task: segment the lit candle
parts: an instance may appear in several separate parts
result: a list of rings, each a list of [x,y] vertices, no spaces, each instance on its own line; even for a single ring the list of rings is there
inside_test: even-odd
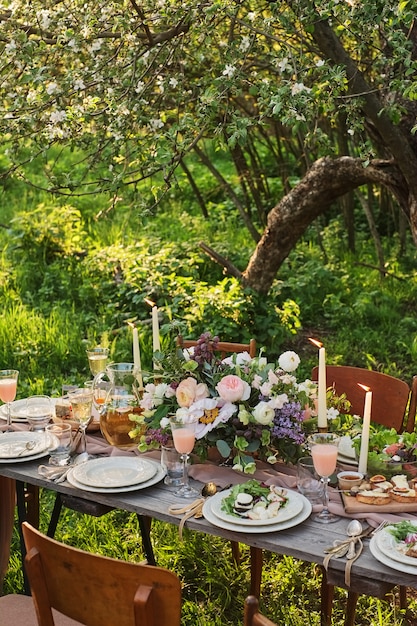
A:
[[[369,446],[369,436],[371,415],[372,397],[372,393],[369,387],[359,384],[366,392],[365,396],[365,400],[362,431],[360,451],[358,467],[358,471],[365,475],[367,472],[368,450]]]
[[[327,430],[327,405],[326,394],[327,390],[326,377],[326,362],[325,349],[319,341],[310,338],[309,341],[319,348],[319,359],[318,382],[318,401],[317,405],[318,419],[318,428],[321,430]]]
[[[138,384],[140,389],[144,388],[143,387],[143,381],[141,367],[141,359],[137,328],[133,326],[133,354],[134,370],[137,375]]]

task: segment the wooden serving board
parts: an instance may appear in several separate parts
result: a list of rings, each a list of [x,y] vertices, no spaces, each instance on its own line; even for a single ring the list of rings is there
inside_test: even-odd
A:
[[[354,496],[347,495],[347,494],[343,492],[341,493],[344,506],[346,512],[352,514],[358,513],[375,512],[398,513],[413,512],[417,512],[417,503],[403,504],[405,503],[392,501],[384,505],[372,505],[359,502]]]

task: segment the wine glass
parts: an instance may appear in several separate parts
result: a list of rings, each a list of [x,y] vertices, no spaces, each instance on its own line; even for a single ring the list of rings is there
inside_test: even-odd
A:
[[[86,452],[86,429],[92,418],[93,390],[86,388],[78,388],[69,392],[68,396],[72,409],[73,419],[78,422],[81,433],[81,454]]]
[[[185,498],[195,498],[200,496],[199,492],[189,485],[188,468],[188,462],[189,456],[193,449],[195,441],[195,429],[198,422],[198,418],[192,418],[185,420],[175,417],[170,420],[171,427],[174,446],[178,453],[180,454],[183,465],[183,481],[181,486],[173,493],[177,496]]]
[[[97,346],[96,347],[86,351],[89,363],[90,372],[94,376],[105,371],[109,354],[109,349],[105,347]]]
[[[5,370],[0,370],[0,399],[6,403],[7,413],[7,430],[11,430],[11,414],[10,405],[14,400],[16,396],[17,386],[17,382],[19,371],[12,369],[7,369]]]
[[[314,519],[319,522],[324,523],[330,523],[338,520],[339,517],[331,513],[328,508],[329,501],[328,490],[329,479],[335,470],[337,461],[338,447],[340,437],[334,433],[315,433],[308,438],[309,443],[314,466],[317,473],[322,478],[324,487],[323,492],[323,509]]]
[[[45,395],[34,395],[36,396],[31,396],[26,399],[26,417],[32,431],[45,431],[45,428],[53,418],[53,405],[50,397]]]

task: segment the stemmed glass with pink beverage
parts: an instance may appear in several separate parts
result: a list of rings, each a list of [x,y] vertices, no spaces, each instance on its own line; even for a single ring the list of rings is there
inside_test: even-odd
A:
[[[340,437],[334,433],[315,433],[308,438],[308,442],[310,446],[314,467],[318,475],[321,476],[324,484],[323,495],[323,510],[313,518],[320,523],[330,523],[338,520],[339,517],[331,513],[328,508],[329,501],[328,488],[329,478],[334,472],[336,468],[338,448]]]
[[[15,400],[17,388],[17,382],[19,371],[11,369],[5,370],[0,370],[0,399],[6,403],[7,411],[7,430],[11,430],[11,414],[10,407],[11,403]]]
[[[188,462],[189,456],[193,449],[195,441],[195,429],[198,422],[198,418],[190,418],[184,421],[177,417],[170,419],[172,435],[175,448],[180,455],[183,465],[183,483],[175,493],[175,495],[185,498],[195,498],[201,495],[200,493],[189,485],[188,468]]]

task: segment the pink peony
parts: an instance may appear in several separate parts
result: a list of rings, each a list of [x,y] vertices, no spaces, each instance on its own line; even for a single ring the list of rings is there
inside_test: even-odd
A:
[[[209,392],[207,386],[203,383],[198,383],[193,377],[188,377],[180,382],[176,390],[176,398],[180,407],[190,407],[195,401],[209,397]]]
[[[222,399],[228,402],[234,402],[247,400],[250,395],[251,389],[248,383],[244,381],[236,375],[227,375],[217,384],[216,389]]]

